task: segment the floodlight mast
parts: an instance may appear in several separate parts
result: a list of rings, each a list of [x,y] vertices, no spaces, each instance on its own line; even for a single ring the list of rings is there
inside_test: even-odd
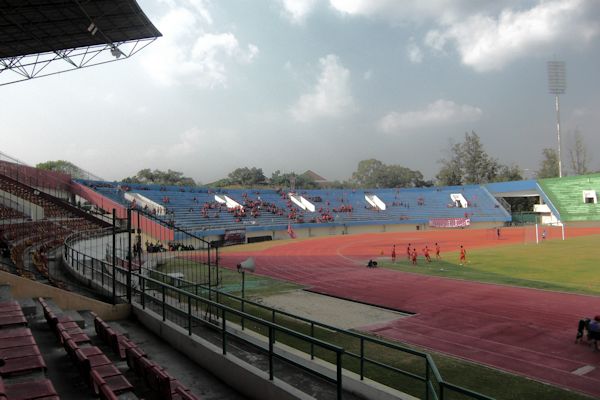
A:
[[[561,145],[560,126],[560,108],[559,95],[565,93],[566,85],[565,61],[550,61],[547,63],[549,92],[555,95],[556,123],[557,128],[558,154],[559,177],[562,177]]]

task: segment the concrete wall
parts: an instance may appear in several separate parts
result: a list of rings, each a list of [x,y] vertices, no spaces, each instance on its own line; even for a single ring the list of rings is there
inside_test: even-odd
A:
[[[16,299],[22,299],[44,297],[51,298],[62,310],[88,310],[93,311],[106,320],[118,320],[127,318],[130,313],[130,306],[125,304],[114,305],[106,303],[81,295],[75,293],[20,277],[4,271],[0,271],[0,283],[10,285],[12,297]]]
[[[324,237],[328,236],[352,234],[395,232],[403,232],[426,231],[435,230],[446,231],[449,229],[437,228],[432,228],[425,224],[420,224],[416,223],[398,224],[377,224],[373,225],[339,226],[329,226],[325,225],[316,227],[305,228],[299,227],[294,228],[294,232],[297,238]],[[291,239],[286,229],[280,230],[271,230],[247,232],[246,237],[271,236],[273,240],[282,240]],[[487,229],[500,226],[504,226],[504,222],[498,221],[496,222],[477,222],[464,229]],[[204,240],[219,240],[218,236],[208,236]]]
[[[28,201],[8,192],[0,190],[0,204],[10,208],[13,208],[27,215],[32,218],[32,220],[44,219],[44,210],[42,207]]]
[[[196,335],[189,336],[187,330],[167,320],[163,322],[161,317],[147,308],[143,311],[140,305],[134,303],[132,311],[140,323],[170,344],[175,348],[204,368],[208,370],[224,382],[251,399],[262,400],[308,400],[313,398],[275,377],[271,382],[267,373],[230,354],[223,355],[220,347],[218,347]]]

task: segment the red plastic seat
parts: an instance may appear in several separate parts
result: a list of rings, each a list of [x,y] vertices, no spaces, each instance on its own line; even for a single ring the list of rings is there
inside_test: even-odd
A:
[[[27,400],[40,399],[49,400],[54,399],[58,400],[59,398],[56,391],[53,386],[51,381],[47,379],[30,381],[9,384],[5,384],[0,379],[0,399],[3,394],[5,399],[16,400]]]
[[[30,335],[26,336],[22,336],[10,337],[0,340],[0,349],[4,349],[9,348],[22,346],[33,345],[35,344],[35,339]]]
[[[39,349],[37,345],[27,345],[29,346],[11,347],[13,348],[0,349],[0,359],[20,358],[21,357],[41,355]]]
[[[17,327],[19,328],[6,329],[0,330],[0,340],[7,338],[25,336],[31,336],[32,334],[30,329],[25,327]]]
[[[23,326],[27,325],[27,321],[23,314],[22,313],[19,315],[14,315],[4,316],[0,315],[0,328],[3,328],[19,326]]]
[[[90,377],[91,385],[95,394],[99,394],[101,385],[106,384],[116,394],[125,392],[134,389],[131,384],[113,364],[95,368],[90,371]],[[98,377],[103,380],[99,382]]]
[[[180,386],[175,389],[175,393],[171,396],[172,400],[201,400],[201,399],[192,393],[186,388],[182,386]]]
[[[142,374],[140,370],[141,366],[139,359],[147,357],[145,353],[140,347],[134,346],[126,349],[126,355],[127,363],[130,369],[134,371],[137,375],[141,376]]]
[[[41,355],[36,355],[34,356],[27,356],[23,357],[6,359],[4,364],[0,369],[0,374],[2,377],[24,373],[33,372],[37,370],[46,371],[46,365]]]

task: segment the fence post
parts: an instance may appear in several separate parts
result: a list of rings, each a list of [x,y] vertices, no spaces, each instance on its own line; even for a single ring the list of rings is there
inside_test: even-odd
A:
[[[314,358],[314,344],[311,340],[310,350],[311,360],[315,359]],[[314,338],[314,322],[311,321],[311,326],[310,324],[311,332],[311,337]]]
[[[362,336],[360,339],[360,379],[363,380],[364,380],[364,339]]]
[[[132,259],[131,236],[131,208],[127,208],[127,221],[128,241],[127,254],[128,266],[126,280],[126,289],[127,299],[128,303],[131,303],[131,279]]]
[[[226,312],[224,308],[222,310],[222,352],[224,356],[227,352],[226,345]]]
[[[145,278],[140,274],[141,292],[141,299],[142,309],[145,309]]]
[[[336,384],[337,388],[337,399],[340,400],[342,399],[342,355],[341,351],[337,351],[336,353],[337,375],[337,380]]]
[[[165,294],[165,287],[164,282],[161,286],[162,294],[162,320],[165,321],[166,319],[166,313]]]
[[[426,357],[425,361],[426,365],[425,390],[425,400],[429,400],[429,392],[430,384],[429,386],[430,378],[430,366],[428,361]]]
[[[188,335],[191,336],[192,334],[192,313],[191,300],[191,296],[189,295],[187,296],[188,304]]]
[[[274,331],[272,326],[269,326],[269,378],[272,382],[274,376],[273,365],[273,341],[274,343],[273,337]]]
[[[116,210],[114,207],[112,211],[113,216],[112,227],[112,284],[113,304],[116,304]]]

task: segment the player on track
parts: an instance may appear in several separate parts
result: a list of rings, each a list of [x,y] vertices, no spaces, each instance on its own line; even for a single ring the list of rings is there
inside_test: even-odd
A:
[[[411,248],[411,244],[409,243],[407,247],[407,259],[410,260],[411,260],[412,255]]]
[[[413,248],[412,250],[411,257],[412,263],[413,265],[417,265],[417,256],[418,254],[416,248]]]
[[[440,247],[438,243],[436,241],[435,246],[436,261],[437,260],[441,260],[440,249]]]
[[[392,262],[395,263],[396,259],[396,247],[394,243],[391,254]]]
[[[466,256],[466,250],[461,244],[460,249],[460,263],[461,267],[462,265],[467,263]]]
[[[429,252],[430,251],[427,245],[426,245],[424,249],[422,250],[427,262],[429,263],[431,262],[431,258]]]

